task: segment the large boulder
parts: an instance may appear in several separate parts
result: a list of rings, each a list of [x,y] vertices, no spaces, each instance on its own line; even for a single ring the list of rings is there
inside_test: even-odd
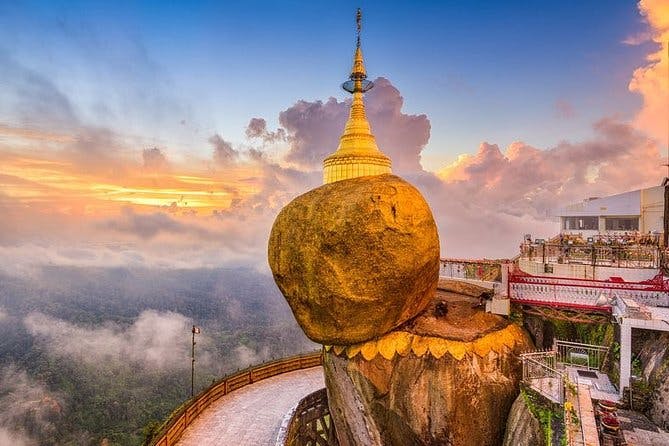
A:
[[[439,271],[439,242],[436,225],[429,207],[419,192],[407,182],[394,175],[376,175],[343,180],[321,186],[296,198],[283,209],[276,219],[270,235],[268,258],[275,281],[287,300],[299,324],[310,339],[323,344],[348,345],[381,336],[420,313],[430,302],[436,290]]]

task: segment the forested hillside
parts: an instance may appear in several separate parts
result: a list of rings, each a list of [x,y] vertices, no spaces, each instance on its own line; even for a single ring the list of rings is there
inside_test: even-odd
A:
[[[295,323],[288,307],[269,276],[250,269],[200,269],[196,270],[44,267],[21,276],[0,274],[0,406],[0,444],[33,445],[81,445],[98,444],[105,438],[112,444],[125,445],[140,444],[147,432],[190,395],[190,365],[191,327],[194,323],[203,329],[196,339],[196,392],[220,376],[253,363],[314,349],[315,345],[306,339]]]

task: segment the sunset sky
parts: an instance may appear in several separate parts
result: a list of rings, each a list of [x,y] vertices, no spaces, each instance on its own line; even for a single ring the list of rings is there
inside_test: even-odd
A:
[[[550,235],[558,230],[551,214],[557,206],[584,198],[658,184],[665,173],[669,96],[668,78],[669,2],[659,1],[426,2],[89,2],[0,2],[0,253],[2,269],[19,272],[40,263],[102,266],[129,265],[188,268],[241,264],[265,267],[266,240],[275,214],[294,196],[320,184],[322,158],[334,150],[348,112],[348,95],[339,88],[350,69],[355,40],[354,9],[363,7],[363,46],[368,74],[377,86],[366,97],[369,118],[380,148],[393,158],[394,172],[410,180],[425,194],[439,225],[443,257],[512,257],[523,233]]]

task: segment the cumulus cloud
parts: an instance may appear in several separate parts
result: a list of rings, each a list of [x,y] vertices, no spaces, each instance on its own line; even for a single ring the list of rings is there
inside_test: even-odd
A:
[[[544,216],[535,216],[518,212],[513,208],[511,213],[503,211],[504,207],[494,204],[490,205],[479,202],[479,197],[467,197],[466,192],[456,185],[446,183],[434,174],[425,172],[411,178],[412,182],[421,190],[430,205],[439,229],[442,256],[461,258],[509,258],[517,254],[519,242],[525,232],[538,235],[547,234],[552,235],[555,231],[555,224]]]
[[[524,232],[536,233],[541,230],[544,235],[553,235],[558,229],[550,219],[558,205],[579,201],[586,196],[606,195],[636,188],[659,184],[662,174],[657,145],[629,124],[606,118],[594,124],[595,138],[579,143],[563,142],[544,151],[518,141],[512,144],[503,152],[496,144],[482,143],[476,153],[463,155],[438,173],[439,180],[418,176],[418,182],[426,188],[429,201],[434,205],[441,228],[446,228],[442,234],[447,255],[465,257],[469,255],[512,256],[517,248],[516,242]],[[479,245],[466,242],[463,233],[477,231],[475,238],[483,243]]]
[[[669,103],[666,99],[669,95],[669,89],[667,78],[669,59],[668,51],[669,39],[669,3],[664,0],[640,0],[638,8],[648,25],[648,32],[651,41],[657,45],[655,51],[647,56],[647,63],[643,66],[636,69],[629,83],[629,90],[641,95],[643,100],[643,106],[636,116],[634,123],[640,129],[661,141],[665,141],[667,129],[667,118],[669,114]]]
[[[260,139],[264,142],[269,143],[284,141],[286,138],[285,129],[280,128],[273,132],[268,130],[266,120],[262,118],[252,118],[247,127],[245,132],[247,137],[253,139]]]
[[[131,326],[125,327],[109,323],[99,327],[84,327],[40,313],[32,313],[25,317],[23,323],[30,334],[54,356],[64,358],[91,366],[106,367],[117,367],[124,364],[129,364],[144,371],[178,371],[189,367],[191,320],[178,313],[148,310],[141,313]],[[202,347],[209,342],[205,334],[201,334],[198,340],[200,348],[198,361],[206,363],[210,361],[210,355]]]
[[[384,78],[378,78],[374,81],[375,86],[368,94],[368,115],[379,146],[384,152],[390,156],[393,162],[393,170],[402,173],[414,172],[422,170],[420,163],[420,154],[429,140],[430,134],[430,122],[426,114],[412,115],[403,113],[402,109],[404,100],[399,91],[390,81]]]
[[[312,102],[302,100],[280,113],[279,120],[282,126],[286,129],[290,143],[290,149],[286,156],[287,160],[304,167],[313,169],[320,165],[323,159],[337,148],[338,140],[348,115],[348,105],[344,102],[339,102],[334,98],[330,98],[325,102],[319,100]]]
[[[652,182],[658,182],[661,177],[657,147],[654,142],[628,124],[607,117],[594,124],[595,138],[581,143],[563,142],[552,148],[540,150],[520,142],[512,143],[503,154],[497,145],[482,143],[476,154],[463,156],[440,172],[440,177],[448,183],[458,183],[470,193],[488,195],[494,200],[502,200],[506,203],[512,203],[514,198],[530,202],[532,207],[542,206],[557,198],[572,199],[583,195],[583,186],[596,193],[624,190]]]
[[[216,163],[222,166],[226,166],[235,162],[239,156],[239,152],[232,147],[231,143],[225,141],[219,134],[215,134],[208,139],[214,149],[213,158]]]
[[[380,149],[393,159],[393,171],[401,173],[421,171],[420,160],[420,153],[427,143],[430,135],[430,122],[426,115],[410,115],[402,112],[403,99],[398,90],[390,81],[384,78],[378,78],[374,81],[375,86],[365,97],[368,118]],[[290,148],[286,156],[286,160],[296,163],[304,168],[319,168],[324,158],[336,150],[343,129],[349,113],[350,100],[339,102],[333,97],[324,102],[319,100],[312,102],[302,100],[280,113],[279,121],[286,130],[290,144]]]

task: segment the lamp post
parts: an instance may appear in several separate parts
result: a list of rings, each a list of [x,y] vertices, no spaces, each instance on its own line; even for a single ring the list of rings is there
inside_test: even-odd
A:
[[[195,338],[195,334],[200,334],[200,328],[194,325],[192,327],[192,355],[191,360],[192,358],[191,377],[191,399],[194,395],[194,375],[195,355],[195,344],[196,346]]]

